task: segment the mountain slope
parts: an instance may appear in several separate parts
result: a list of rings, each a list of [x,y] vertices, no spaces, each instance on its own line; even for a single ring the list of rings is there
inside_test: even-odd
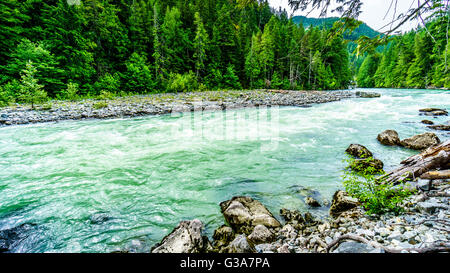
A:
[[[315,27],[320,27],[331,28],[335,22],[340,20],[340,17],[317,18],[310,18],[303,16],[293,16],[293,22],[297,24],[301,23],[306,27],[312,26]],[[348,39],[353,41],[364,35],[370,38],[372,38],[380,34],[380,33],[369,27],[366,23],[362,23],[361,25],[350,34],[346,34],[344,38]]]

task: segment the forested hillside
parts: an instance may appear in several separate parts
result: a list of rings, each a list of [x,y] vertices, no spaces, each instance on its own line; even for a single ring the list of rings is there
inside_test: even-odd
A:
[[[303,16],[293,16],[293,21],[298,24],[302,24],[306,27],[312,26],[315,27],[324,27],[329,29],[333,27],[334,23],[335,23],[341,20],[339,17],[315,18],[310,18]],[[344,35],[344,39],[354,41],[363,35],[372,38],[380,34],[380,33],[376,31],[363,22],[361,22],[361,25],[351,32],[347,31]]]
[[[306,30],[289,19],[286,12],[272,10],[267,2],[251,5],[241,5],[235,0],[137,0],[133,1],[113,0],[84,0],[80,1],[54,0],[0,0],[0,103],[41,101],[50,98],[73,99],[81,96],[100,97],[128,94],[143,94],[155,92],[255,88],[312,89],[333,89],[346,88],[351,78],[348,62],[349,57],[342,37],[329,35],[328,30],[312,28]]]
[[[374,52],[366,56],[359,70],[357,77],[358,86],[363,87],[407,88],[423,88],[427,87],[442,88],[450,88],[450,79],[449,60],[450,54],[448,40],[448,16],[438,18],[427,24],[425,28],[414,31],[398,36],[394,36],[392,41],[386,46],[382,52]]]

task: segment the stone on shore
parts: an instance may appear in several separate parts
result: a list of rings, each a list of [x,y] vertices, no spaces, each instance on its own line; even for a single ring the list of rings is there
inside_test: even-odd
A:
[[[400,144],[404,147],[415,150],[423,150],[435,145],[439,144],[441,142],[439,138],[433,133],[428,132],[426,133],[414,136],[410,138],[405,139],[400,142]]]
[[[254,229],[252,233],[248,236],[248,240],[255,244],[259,244],[271,242],[275,239],[275,236],[273,232],[272,232],[266,227],[262,225],[257,225]]]
[[[220,250],[223,247],[229,245],[229,243],[233,241],[235,237],[235,233],[233,231],[231,227],[224,225],[214,231],[213,238],[214,240],[213,245],[215,248]]]
[[[332,204],[329,211],[331,216],[336,217],[337,217],[342,213],[346,211],[350,210],[358,206],[359,204],[358,200],[349,196],[348,195],[345,191],[337,191],[334,195],[333,197]]]
[[[417,203],[416,207],[418,211],[419,211],[423,213],[433,214],[437,212],[441,209],[446,210],[448,210],[448,205],[445,205],[439,202],[438,201],[436,198],[431,198],[429,200]]]
[[[256,250],[253,245],[249,242],[247,238],[244,234],[241,234],[236,236],[236,237],[229,245],[224,252],[229,253],[256,253]]]
[[[369,245],[357,242],[343,242],[332,252],[335,253],[383,253],[384,251],[380,249],[376,249],[373,247]]]
[[[191,221],[181,221],[177,227],[158,244],[152,249],[151,253],[206,253],[211,247],[209,241],[205,235],[204,237],[202,233],[204,226],[200,220],[196,219]]]
[[[260,202],[249,197],[241,196],[237,196],[239,197],[234,197],[230,200],[220,203],[221,210],[226,220],[230,225],[236,233],[241,233],[248,234],[252,233],[255,226],[259,225],[263,225],[268,228],[279,228],[281,225],[279,221],[273,217],[272,213],[265,208]]]
[[[288,223],[296,229],[299,230],[304,228],[306,222],[302,214],[298,211],[289,210],[284,208],[283,207],[280,211],[280,214],[286,222],[287,223]]]
[[[352,144],[346,149],[346,153],[357,158],[366,158],[373,157],[373,153],[364,146],[359,144]]]
[[[400,144],[400,141],[398,133],[394,130],[387,130],[378,135],[377,139],[381,144],[389,146],[395,146]]]

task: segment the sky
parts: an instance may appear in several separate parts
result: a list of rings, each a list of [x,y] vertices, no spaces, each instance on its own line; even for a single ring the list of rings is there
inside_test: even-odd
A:
[[[390,26],[389,24],[392,20],[394,14],[394,10],[392,7],[385,20],[384,18],[389,9],[392,0],[362,0],[363,4],[362,9],[362,13],[358,19],[366,23],[374,29],[381,32],[388,31]],[[417,0],[397,0],[397,15],[401,13],[406,13],[410,7],[415,7],[417,4]],[[288,5],[288,0],[268,0],[271,6],[277,8],[280,6],[286,9],[289,15],[293,14]],[[405,32],[417,27],[420,23],[418,20],[413,22],[409,22],[400,28],[400,30]],[[306,16],[310,10],[304,11],[296,11],[293,15],[302,15]],[[307,17],[319,17],[319,11],[313,11]],[[339,16],[339,13],[332,13],[329,11],[328,17]]]

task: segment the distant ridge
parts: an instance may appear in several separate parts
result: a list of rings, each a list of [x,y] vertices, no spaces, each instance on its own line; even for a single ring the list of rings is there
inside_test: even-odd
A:
[[[294,23],[298,24],[302,23],[306,29],[308,26],[331,28],[335,22],[340,20],[340,17],[317,18],[310,18],[303,16],[295,16],[292,18]],[[366,23],[362,23],[361,25],[350,34],[344,35],[344,38],[350,40],[355,41],[361,36],[366,36],[372,38],[380,34],[380,33],[369,27]]]

